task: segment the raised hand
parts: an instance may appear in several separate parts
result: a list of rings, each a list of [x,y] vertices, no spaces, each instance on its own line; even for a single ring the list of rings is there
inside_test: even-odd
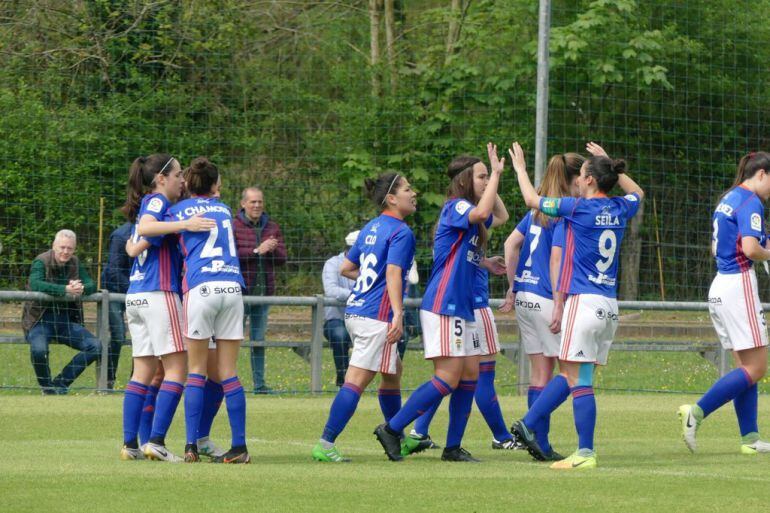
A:
[[[517,173],[522,172],[526,173],[526,163],[523,150],[518,142],[513,142],[511,149],[508,150],[512,163],[514,169]]]
[[[605,150],[599,145],[591,141],[586,144],[586,150],[594,156],[598,156],[609,157]]]
[[[502,173],[504,169],[505,158],[501,159],[498,158],[496,145],[490,142],[487,144],[487,148],[490,165],[490,171],[495,172]]]

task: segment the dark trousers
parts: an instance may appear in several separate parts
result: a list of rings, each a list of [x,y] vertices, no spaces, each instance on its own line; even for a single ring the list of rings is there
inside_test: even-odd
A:
[[[101,350],[101,345],[98,339],[81,325],[71,322],[68,315],[45,312],[40,321],[34,325],[27,335],[27,340],[30,344],[31,358],[33,368],[40,386],[47,390],[68,388],[90,363],[99,358]],[[49,344],[52,339],[79,351],[63,369],[59,375],[52,379],[49,363]]]
[[[345,375],[349,364],[349,352],[351,345],[351,340],[344,323],[343,319],[330,319],[324,322],[324,335],[331,347],[336,371],[336,385],[341,386],[344,382]]]

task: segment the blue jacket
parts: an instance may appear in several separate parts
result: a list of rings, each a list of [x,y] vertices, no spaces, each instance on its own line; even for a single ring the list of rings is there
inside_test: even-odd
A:
[[[112,232],[110,236],[109,251],[108,260],[101,277],[102,287],[111,292],[124,293],[128,290],[130,273],[133,262],[133,258],[129,257],[125,250],[126,243],[131,236],[132,228],[132,223],[126,222]]]

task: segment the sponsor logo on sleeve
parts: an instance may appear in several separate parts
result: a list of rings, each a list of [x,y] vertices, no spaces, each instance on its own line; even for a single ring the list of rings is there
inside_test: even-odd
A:
[[[758,231],[762,231],[762,221],[761,217],[758,213],[754,213],[751,215],[750,222],[752,230]]]
[[[157,197],[151,199],[147,206],[147,210],[151,212],[158,213],[162,211],[163,207],[163,203],[161,199]]]
[[[557,207],[557,203],[556,199],[544,199],[542,203],[542,208],[545,209],[556,209]]]
[[[460,201],[455,204],[455,209],[460,215],[464,215],[471,207],[470,203],[466,201]]]

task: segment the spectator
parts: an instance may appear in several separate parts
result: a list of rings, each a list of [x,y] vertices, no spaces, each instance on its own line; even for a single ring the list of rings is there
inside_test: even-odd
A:
[[[331,347],[336,371],[336,384],[339,388],[343,385],[349,362],[349,353],[351,340],[344,323],[345,306],[338,307],[324,307],[324,335]],[[345,302],[353,289],[355,281],[340,275],[340,267],[347,254],[347,250],[328,259],[323,266],[322,278],[325,296]],[[356,241],[359,231],[355,231],[348,234],[345,239],[346,244],[349,249]]]
[[[32,263],[27,289],[62,298],[66,296],[78,298],[74,301],[58,300],[31,301],[24,304],[22,324],[31,352],[31,359],[37,379],[45,394],[66,394],[69,387],[88,365],[100,356],[101,346],[100,341],[84,328],[81,297],[95,292],[97,287],[75,255],[76,247],[76,234],[69,230],[61,230],[56,235],[50,250],[37,256]],[[79,351],[55,378],[51,378],[49,363],[49,341],[53,339]]]
[[[126,222],[111,233],[110,239],[108,260],[101,277],[102,286],[110,292],[124,294],[128,291],[129,277],[133,260],[126,252],[126,242],[131,237],[132,223]],[[126,341],[126,326],[124,318],[125,310],[125,302],[109,301],[109,312],[110,340],[107,377],[107,388],[113,388],[121,350]]]
[[[246,286],[247,295],[258,296],[267,296],[275,294],[275,267],[286,263],[286,250],[284,241],[278,224],[270,218],[264,210],[264,202],[263,191],[257,187],[248,187],[242,191],[241,209],[234,220],[235,236],[241,269]],[[250,319],[250,339],[252,343],[264,341],[269,305],[245,305],[245,313]],[[254,394],[267,394],[272,390],[265,384],[265,347],[251,347],[251,361],[254,389]]]

